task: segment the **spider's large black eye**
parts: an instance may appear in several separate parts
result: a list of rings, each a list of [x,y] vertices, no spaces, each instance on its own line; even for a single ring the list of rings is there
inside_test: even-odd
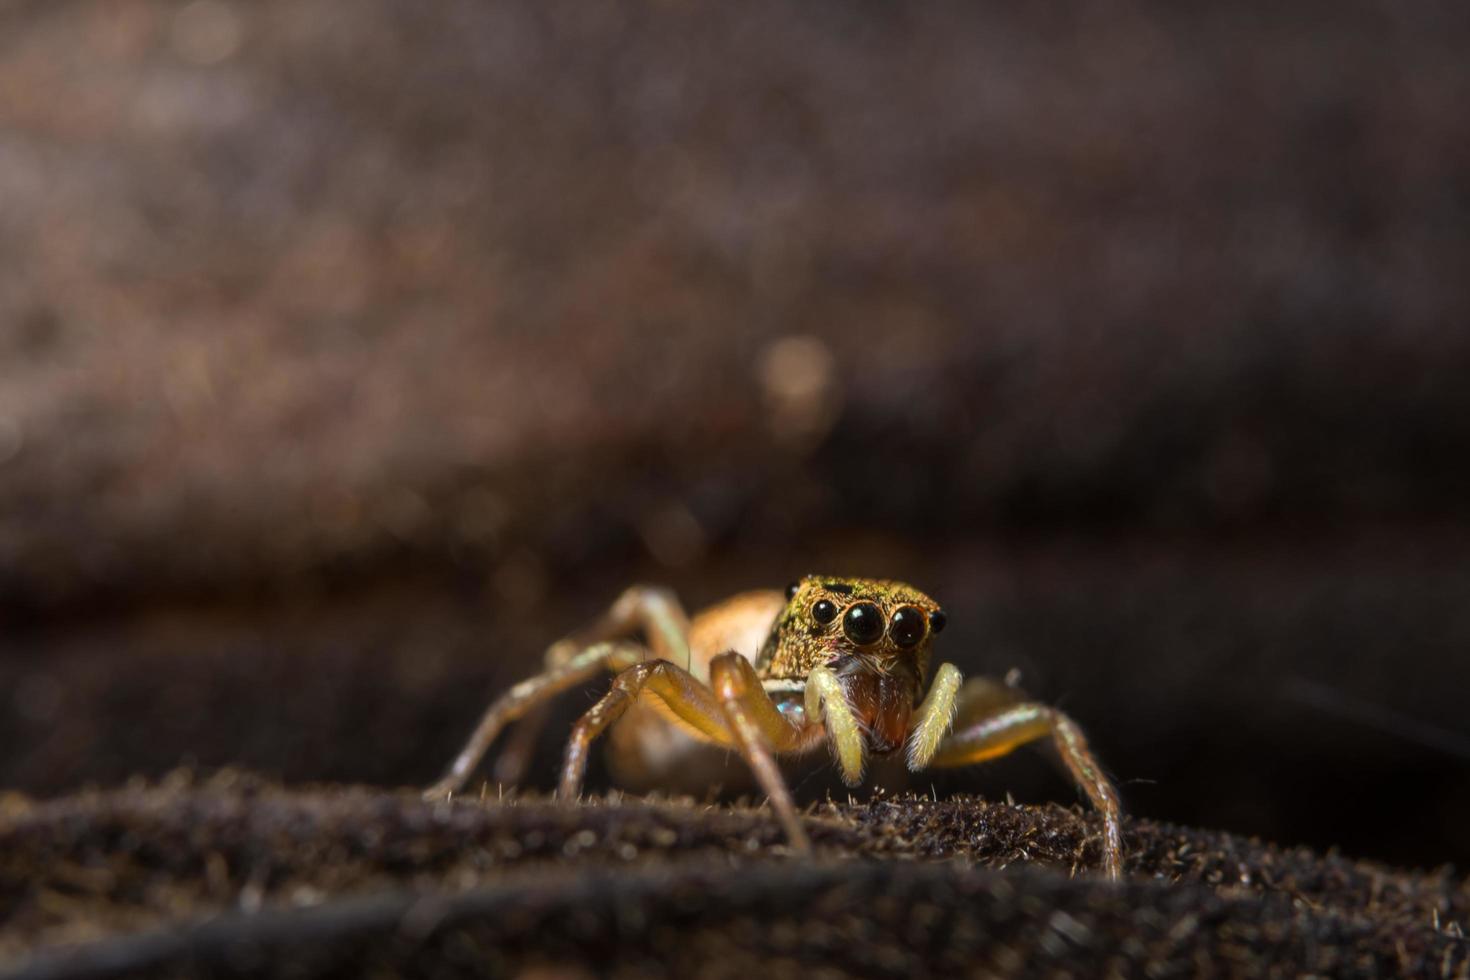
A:
[[[859,645],[872,644],[882,637],[884,630],[883,614],[875,604],[862,602],[849,607],[843,620],[843,629],[848,639]]]
[[[937,634],[943,630],[947,623],[947,615],[941,610],[935,610],[930,616],[930,627],[933,632]]]
[[[813,605],[811,611],[812,617],[819,623],[824,625],[830,623],[837,617],[838,609],[830,600],[822,599]]]
[[[791,582],[786,588],[785,592],[786,598],[789,601],[794,598],[800,587],[800,582]]]
[[[891,618],[889,631],[896,645],[902,648],[913,647],[924,638],[926,626],[925,617],[922,611],[916,608],[906,606],[897,610]]]

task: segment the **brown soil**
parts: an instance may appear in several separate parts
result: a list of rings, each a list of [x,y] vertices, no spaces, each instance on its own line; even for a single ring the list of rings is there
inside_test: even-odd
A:
[[[1463,975],[1470,966],[1470,948],[1459,928],[1470,914],[1470,885],[1450,874],[1412,872],[1135,819],[1127,825],[1128,881],[1118,888],[1095,878],[1097,820],[1070,809],[910,796],[816,807],[807,820],[820,854],[810,863],[790,856],[768,812],[610,797],[572,808],[539,799],[423,803],[414,795],[354,787],[287,788],[228,771],[203,782],[180,773],[163,782],[39,803],[11,796],[0,811],[0,952],[8,976],[41,978],[183,975],[402,976],[548,973],[552,975],[815,975],[945,976],[968,970],[1029,976],[1061,971],[1131,975]]]

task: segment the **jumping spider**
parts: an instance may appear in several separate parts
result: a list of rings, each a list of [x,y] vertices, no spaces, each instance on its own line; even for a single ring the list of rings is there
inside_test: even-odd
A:
[[[795,851],[810,852],[809,842],[775,756],[802,754],[828,744],[848,786],[862,782],[866,753],[885,754],[904,746],[912,770],[982,763],[1049,734],[1072,777],[1104,817],[1103,862],[1108,878],[1120,878],[1122,854],[1118,797],[1074,722],[1055,708],[1027,700],[1014,688],[984,678],[962,683],[961,672],[948,662],[939,666],[921,702],[935,635],[945,627],[945,614],[934,600],[903,582],[809,576],[785,590],[742,593],[688,618],[672,592],[639,586],[626,591],[600,620],[547,650],[545,671],[513,687],[491,705],[443,779],[424,794],[442,800],[460,789],[505,725],[525,719],[496,769],[501,780],[514,783],[522,773],[537,728],[550,698],[607,670],[615,673],[611,688],[575,725],[565,753],[558,796],[577,800],[591,742],[622,717],[617,747],[636,754],[644,771],[673,773],[693,747],[710,743],[738,751],[760,782]]]

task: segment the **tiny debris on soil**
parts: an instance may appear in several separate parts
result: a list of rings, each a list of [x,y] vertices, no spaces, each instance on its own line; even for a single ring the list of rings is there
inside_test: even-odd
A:
[[[1098,820],[1078,810],[961,798],[889,797],[814,807],[807,819],[820,855],[812,862],[795,860],[764,809],[611,797],[570,808],[545,799],[470,795],[448,803],[425,803],[415,793],[359,787],[283,787],[247,773],[225,772],[203,779],[188,774],[45,802],[0,797],[0,974],[17,977],[325,975],[445,976],[549,970],[558,975],[799,974],[920,976],[978,969],[999,976],[1073,970],[1166,976],[1198,973],[1466,976],[1470,949],[1460,930],[1470,908],[1470,885],[1447,871],[1414,872],[1135,819],[1126,826],[1128,882],[1116,887],[1096,877]]]

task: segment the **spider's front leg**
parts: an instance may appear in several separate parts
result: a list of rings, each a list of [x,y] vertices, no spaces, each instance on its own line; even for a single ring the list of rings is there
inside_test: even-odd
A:
[[[627,589],[602,617],[588,627],[551,645],[544,656],[545,671],[519,684],[491,704],[442,779],[424,792],[427,799],[443,799],[460,790],[498,735],[511,721],[524,720],[495,771],[500,782],[515,783],[523,774],[550,700],[557,694],[597,676],[605,670],[620,671],[652,655],[683,666],[689,663],[688,617],[672,593],[665,589],[637,586]],[[647,648],[632,643],[614,642],[641,631],[647,641]]]
[[[581,717],[574,726],[566,747],[558,794],[562,800],[573,801],[579,797],[591,743],[622,717],[645,692],[661,699],[679,719],[692,727],[700,739],[733,748],[735,744],[720,705],[713,692],[686,670],[665,660],[648,660],[631,666],[614,677],[609,691]]]
[[[639,662],[647,653],[640,645],[621,642],[606,642],[592,645],[561,664],[516,685],[492,703],[444,777],[424,792],[425,799],[446,799],[461,789],[489,746],[505,726],[540,707],[557,694],[587,681],[608,669],[617,670]]]
[[[1019,700],[1020,693],[987,680],[973,680],[948,697],[955,716],[954,730],[929,750],[929,760],[916,759],[921,746],[927,746],[934,730],[919,735],[930,715],[934,691],[920,709],[921,720],[910,740],[910,767],[915,770],[925,767],[918,761],[941,767],[955,767],[983,762],[1006,755],[1023,745],[1050,735],[1066,768],[1104,819],[1103,862],[1108,878],[1119,881],[1122,871],[1121,811],[1118,794],[1098,763],[1078,725],[1068,716],[1055,708],[1036,702]],[[958,671],[946,664],[936,676],[935,689],[947,670],[953,671],[953,683],[958,684]],[[931,711],[936,717],[942,714],[945,706],[937,703]]]
[[[728,652],[711,660],[711,682],[741,753],[760,783],[785,830],[791,847],[799,853],[810,853],[810,842],[800,822],[792,796],[776,762],[775,754],[799,751],[804,745],[801,730],[777,709],[765,691],[760,678],[752,664],[738,653]]]
[[[707,687],[685,670],[665,661],[644,661],[615,676],[611,690],[577,722],[567,746],[559,792],[561,799],[574,800],[579,794],[591,742],[615,722],[645,693],[654,694],[703,740],[736,749],[757,777],[786,833],[793,850],[809,853],[810,843],[775,759],[775,753],[797,750],[801,744],[800,731],[778,711],[767,696],[752,665],[733,651],[711,660],[711,685]]]

